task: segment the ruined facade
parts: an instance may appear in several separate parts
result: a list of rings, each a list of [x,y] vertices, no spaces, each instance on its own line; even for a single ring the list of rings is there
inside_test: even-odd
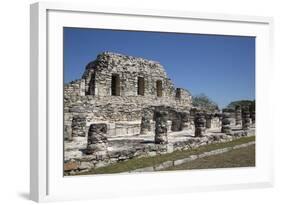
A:
[[[175,112],[189,111],[191,107],[192,98],[190,93],[186,89],[180,88],[175,88],[172,82],[168,77],[162,65],[157,62],[119,54],[106,52],[97,56],[97,59],[88,64],[82,78],[65,85],[64,90],[64,95],[65,139],[71,139],[74,137],[72,128],[76,129],[80,125],[74,126],[76,119],[84,118],[87,126],[80,131],[76,130],[78,132],[87,134],[90,124],[98,122],[102,122],[108,124],[109,137],[119,136],[140,134],[142,121],[149,116],[148,112],[153,112],[155,106],[168,106],[173,108]],[[154,127],[152,113],[150,119],[146,119],[152,124],[148,127]],[[154,129],[150,128],[151,132]]]
[[[248,122],[249,115],[242,115],[243,120],[241,120],[241,111],[235,114],[235,110],[227,110],[223,113],[218,112],[214,113],[201,110],[192,106],[192,97],[188,90],[181,88],[176,88],[167,75],[163,66],[157,62],[140,58],[108,52],[99,54],[96,59],[88,64],[81,78],[64,85],[64,171],[66,175],[71,175],[136,157],[152,156],[177,150],[183,150],[208,144],[228,141],[239,137],[253,135],[253,131]],[[254,107],[250,114],[255,118]]]

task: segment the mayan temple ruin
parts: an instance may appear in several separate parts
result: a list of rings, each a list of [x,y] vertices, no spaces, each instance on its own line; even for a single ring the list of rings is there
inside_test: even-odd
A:
[[[255,115],[254,108],[242,108],[218,110],[211,112],[192,106],[192,94],[185,88],[176,88],[160,63],[146,59],[108,52],[104,52],[98,55],[96,59],[87,65],[81,78],[64,85],[64,171],[65,175],[72,175],[85,172],[93,168],[101,167],[138,157],[153,156],[163,153],[168,153],[178,150],[182,150],[213,143],[223,142],[245,136],[254,135],[255,129]]]

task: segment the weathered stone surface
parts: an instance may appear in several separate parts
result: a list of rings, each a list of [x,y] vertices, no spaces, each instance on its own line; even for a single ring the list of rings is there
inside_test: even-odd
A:
[[[107,125],[104,123],[98,123],[94,124],[91,124],[89,129],[88,136],[88,150],[99,151],[103,151],[107,149]]]
[[[71,124],[72,132],[72,136],[71,140],[72,139],[75,137],[85,137],[86,135],[86,120],[85,116],[81,115],[75,115],[74,117],[73,115],[72,122],[72,126]]]
[[[182,130],[186,130],[190,129],[190,124],[189,113],[185,112],[182,112],[180,113],[181,117],[181,125],[180,129]]]
[[[216,129],[221,128],[221,121],[219,117],[216,116],[212,118],[211,123],[211,127],[212,129]]]
[[[173,161],[167,161],[165,162],[164,162],[154,167],[154,170],[157,171],[165,169],[169,167],[173,166]]]
[[[86,170],[92,168],[96,168],[107,165],[130,159],[135,157],[140,158],[150,156],[156,156],[156,155],[169,153],[169,146],[172,151],[177,150],[185,150],[192,149],[208,144],[224,142],[230,141],[234,139],[242,137],[251,136],[254,134],[254,129],[252,128],[246,131],[240,130],[235,131],[233,135],[227,135],[223,133],[206,133],[204,137],[200,137],[194,138],[192,135],[184,137],[184,141],[180,132],[173,136],[169,136],[168,144],[155,144],[152,135],[149,141],[139,139],[140,136],[134,139],[129,138],[131,137],[126,137],[122,140],[118,139],[108,141],[108,151],[104,151],[92,152],[91,155],[87,155],[79,156],[77,160],[82,160],[78,168],[79,169],[74,170],[73,174],[78,173],[82,173]],[[185,162],[192,160],[189,156]],[[214,154],[212,151],[206,154],[205,155]],[[143,139],[147,139],[148,136],[144,136]],[[153,170],[156,170],[156,165]],[[67,172],[66,174],[72,174]],[[166,165],[168,164],[163,164],[163,166]],[[193,155],[196,157],[198,155]],[[204,155],[200,155],[203,157]],[[179,163],[180,161],[176,162]]]
[[[83,154],[82,151],[75,149],[73,150],[66,150],[64,156],[64,160],[78,159],[82,157]]]
[[[143,113],[141,120],[141,128],[140,133],[142,134],[146,134],[151,132],[152,130],[152,126],[151,122],[153,119],[153,110],[151,109],[145,109],[144,108]]]
[[[229,151],[233,148],[232,147],[228,147],[226,148],[225,148],[214,150],[208,152],[204,152],[204,153],[198,155],[198,158],[202,158],[204,157],[211,156],[224,153]]]
[[[196,113],[194,121],[195,127],[195,137],[203,137],[205,133],[206,129],[206,123],[205,114],[203,112],[199,112],[197,113]]]
[[[206,128],[211,128],[211,126],[212,114],[209,114],[209,113],[205,115],[206,123]]]
[[[166,73],[163,67],[160,63],[153,61],[135,57],[109,52],[105,52],[98,55],[96,60],[88,64],[82,78],[85,80],[85,86],[86,94],[93,94],[97,96],[108,96],[112,94],[111,86],[112,74],[119,75],[120,81],[120,96],[132,96],[143,95],[145,96],[150,95],[157,96],[156,80],[162,80],[162,96],[176,95],[176,91]],[[138,80],[140,77],[144,79],[144,85],[143,92],[140,93],[138,88],[139,84]],[[185,96],[181,93],[181,99],[186,100],[190,99],[190,95]]]
[[[95,166],[91,163],[89,162],[81,162],[80,167],[79,165],[79,170],[83,170],[87,169],[87,170]]]
[[[242,124],[243,130],[248,130],[250,127],[251,121],[249,107],[246,106],[242,108]]]
[[[110,161],[99,161],[99,162],[95,164],[95,168],[105,167],[106,166],[110,164]]]
[[[77,115],[82,115],[86,116],[87,122],[94,123],[104,121],[108,121],[113,125],[117,122],[124,122],[139,121],[138,128],[139,132],[145,134],[149,132],[154,132],[153,123],[149,127],[150,117],[144,114],[144,110],[149,109],[155,106],[171,106],[177,111],[188,111],[191,107],[192,98],[190,93],[186,90],[181,88],[177,91],[170,79],[168,77],[162,65],[157,62],[135,57],[108,52],[104,52],[97,56],[96,60],[88,64],[82,78],[65,85],[64,100],[65,125],[71,125],[72,116]],[[119,78],[118,84],[119,94],[114,96],[112,95],[113,79],[117,74]],[[114,131],[118,126],[113,126],[112,130],[109,134],[109,137],[114,136],[119,131]],[[70,134],[66,127],[65,136],[66,139],[71,138]],[[161,81],[162,88],[157,88],[157,81]],[[173,127],[180,127],[181,123],[174,123]],[[143,92],[139,93],[140,85],[143,85]],[[143,79],[143,84],[137,81],[141,78]],[[159,92],[161,92],[161,96],[157,96]],[[74,136],[76,131],[74,129]]]
[[[71,161],[64,163],[64,171],[66,171],[77,170],[79,167],[79,163],[75,161]]]
[[[138,134],[140,134],[140,129],[141,129],[139,121],[133,121],[129,122],[116,122],[115,125],[115,136],[132,136]]]
[[[230,123],[231,125],[231,114],[232,110],[228,109],[223,109],[222,121],[222,125],[221,132],[226,134],[230,134],[232,133],[232,129]]]
[[[250,113],[251,121],[252,119],[252,124],[255,124],[255,102],[252,102],[249,109]]]
[[[71,141],[72,139],[72,133],[71,126],[64,124],[64,140],[68,140]]]
[[[240,105],[237,105],[235,109],[235,115],[236,121],[236,125],[240,125],[238,126],[242,125],[242,110]]]
[[[167,131],[168,133],[172,132],[172,121],[168,120],[167,123]]]
[[[155,114],[156,121],[155,128],[155,143],[158,144],[167,144],[168,142],[167,132],[168,130],[167,126],[168,114],[166,111],[156,111]]]
[[[174,166],[176,166],[189,162],[194,160],[198,158],[197,157],[196,155],[190,155],[192,156],[183,159],[175,160],[174,162]]]
[[[83,173],[87,170],[134,158],[138,158],[168,153],[178,150],[186,150],[213,143],[218,143],[255,134],[252,128],[240,131],[230,132],[228,125],[235,123],[235,112],[232,112],[224,124],[225,133],[219,133],[222,119],[221,113],[200,113],[196,108],[192,108],[192,96],[186,89],[176,88],[168,77],[163,67],[157,62],[119,54],[106,52],[99,55],[96,60],[88,64],[82,78],[64,85],[64,132],[65,168],[67,174]],[[165,162],[158,166],[144,169],[141,171],[160,170],[171,165],[172,162]],[[193,158],[188,158],[180,162],[185,162]]]
[[[216,129],[221,127],[221,121],[219,115],[219,113],[207,113],[205,114],[206,124],[206,128],[209,129]]]
[[[81,80],[76,80],[64,85],[64,94],[66,95],[83,96],[85,95],[85,80],[83,79],[79,79]]]
[[[170,109],[169,112],[169,118],[172,122],[171,127],[171,131],[180,131],[182,128],[182,124],[181,113],[178,112],[172,109]]]

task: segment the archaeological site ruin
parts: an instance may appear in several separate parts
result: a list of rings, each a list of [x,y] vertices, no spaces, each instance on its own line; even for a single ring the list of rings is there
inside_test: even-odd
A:
[[[88,64],[81,78],[64,85],[64,175],[71,175],[82,174],[92,169],[106,166],[123,161],[135,158],[155,156],[180,150],[190,149],[208,144],[224,142],[243,137],[255,135],[255,110],[254,106],[246,107],[237,106],[233,109],[227,108],[222,110],[210,111],[201,109],[192,105],[192,94],[185,88],[176,88],[163,67],[159,62],[110,52],[105,52],[98,55],[96,59]],[[142,170],[134,171],[154,171],[161,170],[161,166]]]

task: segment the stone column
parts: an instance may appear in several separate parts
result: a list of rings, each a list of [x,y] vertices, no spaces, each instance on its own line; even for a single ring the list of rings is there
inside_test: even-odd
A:
[[[206,128],[212,128],[212,123],[213,115],[211,113],[207,113],[206,116]]]
[[[88,150],[90,150],[94,152],[97,151],[106,151],[107,149],[107,125],[104,123],[93,123],[95,124],[91,124],[88,133]]]
[[[195,108],[191,108],[189,113],[190,123],[190,128],[193,130],[195,130],[195,118],[197,111]]]
[[[85,137],[86,135],[86,117],[81,115],[75,115],[74,117],[73,115],[71,127],[72,131],[72,140],[75,137]]]
[[[237,105],[235,108],[235,113],[236,125],[241,126],[242,124],[242,110],[240,105]]]
[[[222,127],[221,132],[227,134],[231,134],[232,130],[230,124],[231,122],[230,117],[231,119],[231,114],[229,110],[227,109],[223,109],[222,120]]]
[[[169,113],[171,113],[170,116],[172,122],[171,129],[173,131],[180,131],[181,129],[181,113],[177,112],[173,110],[173,111]]]
[[[188,130],[189,128],[189,116],[187,112],[183,112],[179,114],[181,114],[181,128],[179,129],[184,130]]]
[[[249,107],[243,107],[242,110],[242,126],[243,130],[248,130],[250,128],[250,124],[251,120],[250,117]]]
[[[168,142],[167,132],[168,128],[167,129],[168,123],[167,124],[168,118],[168,112],[164,111],[156,111],[155,116],[155,122],[156,120],[155,129],[155,143],[158,144],[167,144]]]
[[[252,102],[250,108],[250,115],[252,122],[252,124],[255,124],[255,102]]]
[[[195,126],[195,137],[203,137],[206,131],[206,123],[205,114],[201,112],[198,112],[195,116],[194,122]]]

